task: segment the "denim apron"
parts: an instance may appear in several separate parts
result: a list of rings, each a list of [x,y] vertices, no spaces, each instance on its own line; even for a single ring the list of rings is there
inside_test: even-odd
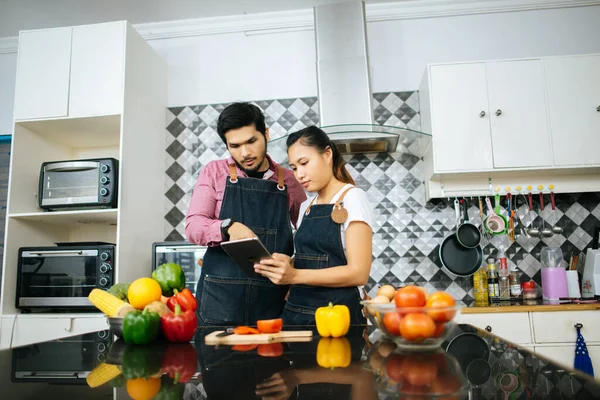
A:
[[[295,257],[294,268],[299,269],[324,269],[348,264],[341,240],[341,224],[336,223],[332,218],[333,207],[338,204],[319,204],[315,205],[311,203],[307,209],[294,239],[295,249]],[[315,325],[315,312],[318,307],[326,306],[330,303],[347,305],[350,311],[351,324],[366,324],[366,320],[362,312],[361,300],[358,288],[354,287],[335,288],[331,287],[302,285],[293,285],[290,290],[290,294],[283,313],[284,324],[299,325]],[[347,192],[347,190],[340,197],[339,203],[343,208],[343,198]]]
[[[235,262],[218,246],[208,248],[204,256],[202,269],[196,293],[199,304],[197,311],[200,325],[255,325],[258,319],[280,318],[289,286],[274,285],[267,277],[248,278]],[[276,252],[289,255],[293,255],[293,240],[289,216],[288,195],[281,167],[277,170],[278,182],[263,179],[245,178],[238,178],[235,165],[229,164],[230,175],[227,179],[219,216],[220,220],[231,218],[247,226],[257,235],[270,253]]]

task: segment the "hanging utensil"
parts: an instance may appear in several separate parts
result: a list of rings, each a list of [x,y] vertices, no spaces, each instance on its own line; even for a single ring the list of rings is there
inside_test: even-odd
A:
[[[545,220],[543,215],[544,209],[544,201],[543,192],[539,193],[540,202],[540,206],[541,210],[540,215],[542,218],[542,225],[543,227],[541,231],[541,235],[544,237],[552,237],[554,234],[551,228],[547,227],[545,227]]]
[[[467,200],[464,199],[460,201],[463,207],[463,214],[462,223],[457,229],[456,235],[458,242],[463,246],[467,248],[472,248],[476,247],[480,245],[481,238],[481,234],[478,228],[474,225],[468,222],[469,221]]]
[[[515,238],[514,228],[515,229],[514,223],[514,219],[512,210],[513,204],[512,199],[512,195],[511,193],[507,193],[507,197],[508,205],[507,203],[508,211],[508,228],[507,232],[510,240],[514,242]]]
[[[531,222],[530,227],[528,230],[528,234],[532,237],[540,237],[540,230],[534,226],[534,218],[532,218]],[[530,192],[529,191],[528,196],[529,210],[530,216],[533,211],[533,206],[532,193]]]
[[[563,230],[564,229],[557,225],[557,222],[555,214],[556,207],[555,203],[555,199],[554,192],[550,192],[551,203],[552,207],[552,211],[554,223],[554,227],[553,225],[552,230],[555,234],[562,234]]]
[[[486,219],[485,215],[483,211],[483,203],[481,197],[478,197],[479,212],[481,222],[480,225],[480,230],[482,237],[481,246],[484,246],[488,244],[491,239],[491,238],[485,226],[485,219]]]
[[[518,206],[519,195],[515,196],[515,217],[517,222],[517,226],[519,226],[520,230],[520,231],[525,237],[529,239],[531,237],[528,232],[527,228],[523,222],[520,216],[519,211],[519,204]],[[527,202],[525,196],[521,194],[521,195],[525,201],[525,206]]]
[[[507,222],[503,216],[499,215],[499,195],[496,195],[495,201],[497,207],[493,208],[489,199],[490,198],[486,198],[486,202],[489,212],[489,214],[485,221],[485,226],[488,232],[494,235],[501,235],[506,232],[506,228]]]

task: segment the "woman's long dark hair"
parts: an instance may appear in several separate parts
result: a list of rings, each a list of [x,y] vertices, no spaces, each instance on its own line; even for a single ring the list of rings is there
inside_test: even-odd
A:
[[[291,134],[287,137],[286,144],[288,149],[294,144],[299,141],[306,146],[312,147],[321,153],[325,152],[328,146],[332,151],[332,168],[334,177],[344,183],[355,185],[354,180],[345,167],[345,162],[341,154],[335,144],[333,144],[325,132],[321,129],[313,125],[312,125]]]

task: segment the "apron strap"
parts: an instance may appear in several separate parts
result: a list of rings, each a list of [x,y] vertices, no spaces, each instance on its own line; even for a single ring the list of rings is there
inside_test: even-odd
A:
[[[237,178],[237,173],[236,169],[235,164],[229,164],[229,171],[230,175],[229,179],[231,183],[237,183],[238,179]]]
[[[351,186],[344,191],[338,200],[334,203],[334,208],[339,208],[343,207],[343,200],[348,191],[354,188],[356,186]],[[305,215],[308,215],[310,213],[310,209],[313,204],[317,198],[317,196],[316,195],[310,203],[305,212]]]
[[[284,172],[282,167],[278,166],[277,167],[277,171],[278,183],[277,188],[281,191],[285,190],[284,176]]]

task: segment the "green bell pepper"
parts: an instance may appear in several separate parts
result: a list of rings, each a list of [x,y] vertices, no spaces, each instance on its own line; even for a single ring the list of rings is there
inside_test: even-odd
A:
[[[123,352],[122,363],[122,375],[127,380],[139,378],[147,378],[160,372],[161,364],[161,353],[157,346],[146,346],[126,345]]]
[[[125,315],[123,325],[123,338],[127,344],[146,344],[152,342],[158,336],[160,325],[160,317],[158,313],[149,311],[147,309],[143,311],[130,311]]]
[[[181,383],[173,383],[173,380],[166,375],[161,376],[161,388],[159,392],[152,400],[181,400],[183,397],[185,386]]]
[[[169,297],[173,295],[175,289],[179,291],[183,290],[185,288],[186,280],[185,275],[180,265],[173,263],[167,263],[159,265],[152,273],[152,278],[159,283],[163,296]]]

